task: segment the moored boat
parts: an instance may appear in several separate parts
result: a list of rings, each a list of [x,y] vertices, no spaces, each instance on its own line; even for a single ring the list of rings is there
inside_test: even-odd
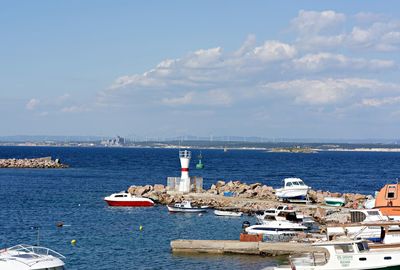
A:
[[[344,205],[345,203],[345,198],[341,197],[325,197],[324,200],[325,204],[331,206],[335,206],[339,207]]]
[[[313,244],[312,246],[325,248],[326,252],[315,252],[297,257],[293,255],[290,259],[290,265],[286,266],[272,268],[275,270],[330,270],[347,269],[351,270],[384,269],[400,269],[400,252],[395,249],[378,249],[370,250],[367,241],[363,240],[340,240],[336,241],[330,241]]]
[[[104,199],[110,207],[111,206],[132,207],[141,207],[154,206],[154,202],[150,199],[148,198],[138,197],[131,194],[127,192],[123,191],[123,192],[111,194],[111,195],[104,198]]]
[[[359,209],[355,210],[351,210],[350,215],[351,223],[337,224],[328,225],[326,229],[326,234],[329,240],[337,237],[344,236],[355,238],[367,239],[374,242],[378,242],[382,241],[382,227],[380,224],[386,223],[389,219],[383,215],[378,209]]]
[[[383,215],[388,216],[392,219],[396,220],[400,220],[400,183],[395,183],[397,184],[388,184],[383,187],[376,195],[375,202],[375,206],[374,208],[380,209]]]
[[[206,212],[208,208],[208,206],[201,206],[197,207],[192,205],[190,201],[181,201],[183,202],[172,204],[174,205],[168,205],[167,207],[169,212],[176,212],[191,213],[195,213]]]
[[[65,265],[63,261],[65,257],[59,253],[50,249],[43,247],[20,244],[6,249],[0,250],[0,270],[45,270],[49,269],[54,270],[63,270]]]
[[[244,214],[242,212],[238,212],[225,210],[214,210],[214,214],[218,216],[223,216],[236,217],[240,217]]]
[[[302,179],[298,178],[285,178],[283,181],[283,187],[281,188],[276,189],[276,195],[279,199],[284,200],[290,201],[291,200],[306,199],[308,191],[309,191],[310,187],[305,184]]]

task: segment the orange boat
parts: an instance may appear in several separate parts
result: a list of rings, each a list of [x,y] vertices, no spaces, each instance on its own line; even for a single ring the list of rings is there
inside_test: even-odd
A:
[[[392,217],[399,217],[400,215],[400,184],[396,183],[398,184],[387,184],[380,190],[376,196],[375,203],[375,207],[373,208],[379,208],[382,214],[383,215]]]

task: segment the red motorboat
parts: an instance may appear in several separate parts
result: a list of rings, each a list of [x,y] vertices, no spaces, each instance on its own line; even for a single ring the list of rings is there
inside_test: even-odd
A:
[[[104,198],[104,199],[108,204],[110,206],[134,207],[141,207],[152,206],[155,204],[152,200],[148,198],[138,197],[126,192],[119,192],[121,193],[117,193],[111,194],[111,195]]]

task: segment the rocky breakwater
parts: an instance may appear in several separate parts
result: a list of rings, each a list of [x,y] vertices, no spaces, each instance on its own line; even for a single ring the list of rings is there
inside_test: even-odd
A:
[[[212,185],[210,189],[199,193],[194,193],[184,194],[172,191],[167,187],[161,184],[141,186],[131,186],[127,191],[133,195],[146,197],[151,199],[160,204],[171,204],[176,202],[180,202],[184,200],[191,200],[194,204],[203,205],[208,205],[215,208],[222,208],[226,207],[235,208],[242,211],[249,212],[275,206],[278,203],[274,194],[274,188],[258,183],[248,185],[239,181],[231,181],[226,183],[223,181],[218,181],[217,183]]]
[[[191,200],[193,204],[202,205],[207,205],[214,208],[233,208],[246,213],[253,213],[256,211],[278,206],[282,203],[275,197],[275,190],[271,187],[260,183],[248,184],[237,181],[219,181],[214,184],[209,189],[199,193],[194,193],[184,194],[172,191],[167,187],[161,184],[141,186],[131,186],[127,191],[134,195],[146,197],[151,199],[158,203],[167,205],[185,200]],[[309,193],[309,198],[312,204],[299,204],[293,205],[294,209],[306,215],[314,217],[320,224],[333,223],[342,223],[347,222],[350,218],[349,209],[360,208],[368,197],[364,195],[348,193],[344,194],[318,190],[319,191],[311,190]],[[346,202],[345,207],[328,207],[324,205],[324,197],[344,197]]]
[[[16,158],[8,159],[0,159],[0,168],[66,168],[69,166],[61,163],[59,159],[57,159],[53,160],[52,157],[41,157],[43,158],[23,159],[14,159]]]

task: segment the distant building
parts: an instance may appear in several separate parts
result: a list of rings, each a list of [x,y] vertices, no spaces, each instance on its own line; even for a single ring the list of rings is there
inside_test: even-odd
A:
[[[126,144],[126,139],[122,137],[118,136],[115,138],[110,139],[106,140],[103,140],[101,143],[102,145],[107,146],[125,146]]]

